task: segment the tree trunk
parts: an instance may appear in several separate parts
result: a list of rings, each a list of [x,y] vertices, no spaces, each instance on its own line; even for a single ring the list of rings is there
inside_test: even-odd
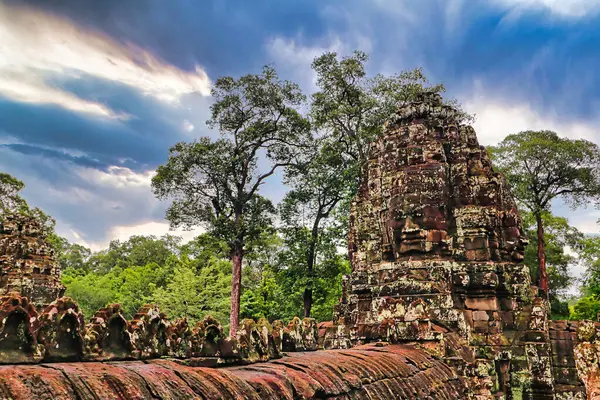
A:
[[[315,220],[311,233],[307,257],[307,267],[308,283],[305,289],[303,298],[304,308],[304,317],[310,317],[313,299],[313,292],[314,270],[314,264],[316,256],[316,247],[318,239],[318,230],[321,217],[318,215]]]
[[[545,241],[544,238],[544,230],[541,212],[538,212],[535,214],[537,226],[538,249],[538,282],[539,288],[547,297],[548,295],[549,285],[547,272],[546,267]]]
[[[230,324],[230,336],[235,337],[239,323],[240,299],[241,284],[242,260],[243,254],[241,245],[235,245],[232,251],[232,282],[231,301]]]

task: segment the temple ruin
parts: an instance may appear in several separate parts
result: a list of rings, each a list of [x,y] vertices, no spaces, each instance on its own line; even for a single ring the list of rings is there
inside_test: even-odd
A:
[[[7,216],[0,225],[0,266],[1,270],[0,283],[0,295],[8,294],[13,291],[18,292],[29,299],[36,307],[44,307],[63,295],[64,288],[60,281],[60,268],[53,256],[53,251],[46,239],[41,226],[34,219],[18,214]]]
[[[75,302],[63,296],[56,264],[34,221],[8,219],[0,224],[0,296],[0,397],[14,399],[312,399],[600,399],[600,323],[589,321],[549,321],[549,304],[532,284],[527,267],[522,264],[525,242],[517,207],[501,174],[495,172],[485,149],[479,145],[473,128],[461,123],[458,113],[434,93],[425,93],[419,100],[402,107],[386,125],[383,134],[370,148],[369,163],[351,211],[349,246],[352,273],[344,279],[342,299],[335,309],[333,321],[319,324],[308,318],[289,321],[243,320],[236,338],[227,337],[218,321],[208,317],[192,327],[185,319],[171,321],[153,305],[144,306],[131,320],[125,319],[119,305],[108,305],[86,321]]]

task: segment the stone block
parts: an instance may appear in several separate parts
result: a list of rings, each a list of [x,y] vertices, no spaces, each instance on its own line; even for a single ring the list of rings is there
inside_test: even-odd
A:
[[[498,310],[498,301],[496,297],[492,297],[476,298],[468,297],[465,301],[465,305],[468,309],[475,310],[479,310],[494,311]]]

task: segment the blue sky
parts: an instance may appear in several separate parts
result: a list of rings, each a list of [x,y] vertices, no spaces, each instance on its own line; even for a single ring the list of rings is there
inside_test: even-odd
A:
[[[0,0],[0,170],[13,174],[26,183],[25,199],[56,217],[59,234],[98,250],[112,239],[135,234],[162,234],[169,230],[163,214],[167,205],[154,200],[149,183],[156,167],[166,161],[169,146],[177,142],[214,134],[205,127],[211,102],[210,88],[216,77],[259,72],[262,65],[272,62],[283,77],[298,82],[308,94],[315,88],[310,62],[325,50],[348,54],[356,48],[370,53],[369,72],[391,73],[422,66],[431,81],[445,83],[449,94],[478,117],[475,125],[481,144],[495,144],[506,135],[528,129],[552,129],[565,136],[588,139],[600,143],[598,108],[600,100],[600,1],[584,0],[343,0],[335,1],[241,0],[145,0],[86,0],[24,1]],[[555,212],[567,216],[574,225],[587,233],[597,233],[599,212],[594,209],[571,211],[557,202]],[[265,187],[265,193],[277,202],[285,191],[275,180]]]

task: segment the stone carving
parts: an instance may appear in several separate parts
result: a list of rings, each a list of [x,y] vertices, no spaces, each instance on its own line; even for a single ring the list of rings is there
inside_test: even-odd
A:
[[[46,240],[41,225],[33,218],[19,214],[5,216],[0,223],[0,295],[15,291],[28,298],[38,309],[42,309],[55,300],[62,296],[64,288],[60,281],[60,268],[58,264],[53,258],[53,251],[50,245]]]
[[[37,343],[35,328],[38,316],[36,309],[27,298],[17,293],[13,292],[0,297],[0,362],[5,363],[27,363],[40,361],[43,355]]]
[[[36,323],[36,334],[38,343],[45,349],[44,361],[79,361],[83,359],[84,351],[84,342],[85,328],[84,315],[80,312],[78,304],[68,297],[63,297],[49,304],[40,315]]]
[[[154,305],[145,305],[137,311],[129,325],[129,329],[134,347],[134,356],[141,358],[148,358],[164,356],[168,354],[170,349],[170,344],[167,333],[170,326],[169,322],[164,314]]]
[[[313,351],[317,349],[318,343],[318,328],[315,320],[311,318],[305,318],[301,321],[297,316],[291,320],[286,329],[283,330],[283,340],[282,345],[283,351]]]
[[[201,321],[197,323],[194,331],[194,335],[197,339],[197,345],[193,347],[196,349],[194,353],[196,356],[209,357],[217,357],[221,355],[221,343],[225,336],[221,323],[211,316],[207,316]]]
[[[182,318],[170,323],[166,333],[170,357],[181,358],[191,357],[195,355],[195,350],[198,346],[196,345],[197,341],[192,327],[190,327],[186,318]]]
[[[132,336],[128,329],[128,321],[124,318],[120,304],[111,304],[95,313],[86,327],[85,341],[86,347],[86,352],[88,356],[99,360],[106,359],[125,359],[130,357],[133,350]]]

